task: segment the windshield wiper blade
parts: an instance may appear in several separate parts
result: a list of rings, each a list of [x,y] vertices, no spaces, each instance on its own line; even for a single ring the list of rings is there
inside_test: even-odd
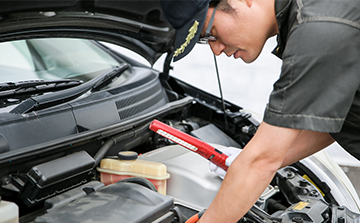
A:
[[[70,79],[62,79],[58,80],[32,80],[13,82],[8,82],[0,83],[0,92],[2,92],[12,90],[17,91],[17,90],[29,88],[30,89],[50,89],[55,88],[53,89],[61,88],[65,88],[68,86],[75,86],[79,85],[83,83],[84,82],[80,80]]]
[[[10,113],[17,114],[21,114],[46,108],[61,104],[72,100],[80,96],[89,91],[96,91],[102,88],[110,83],[115,78],[120,76],[123,72],[129,68],[129,64],[122,64],[114,68],[113,69],[78,86],[68,89],[50,94],[43,95],[29,98],[20,103],[20,104],[10,111]]]
[[[41,95],[47,92],[53,92],[58,91],[77,86],[84,82],[80,80],[68,79],[63,79],[61,80],[53,80],[49,81],[45,80],[34,80],[14,82],[8,82],[0,83],[0,108],[9,106],[10,105],[17,104],[26,99],[32,96]]]
[[[26,81],[12,82],[0,83],[0,100],[5,100],[10,98],[13,99],[22,99],[27,98],[33,95],[39,95],[48,92],[58,91],[77,86],[83,83],[81,80],[65,79],[62,80],[53,80],[49,81],[45,80],[32,80]]]

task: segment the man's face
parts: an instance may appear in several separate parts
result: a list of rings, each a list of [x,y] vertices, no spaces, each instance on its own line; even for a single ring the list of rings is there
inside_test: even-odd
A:
[[[265,11],[266,7],[263,5],[263,1],[259,6],[259,2],[253,1],[249,5],[249,1],[235,0],[229,0],[228,2],[233,10],[226,12],[217,9],[215,15],[211,31],[212,36],[218,39],[214,41],[209,41],[210,46],[215,55],[219,55],[224,52],[228,57],[232,56],[236,59],[241,58],[244,62],[249,63],[253,62],[259,55],[267,39],[277,33],[277,26],[274,8],[274,3],[272,3],[272,9],[267,7],[271,12],[269,10]],[[204,34],[214,9],[213,8],[209,8],[202,34]],[[265,0],[269,2],[274,2],[269,0]]]

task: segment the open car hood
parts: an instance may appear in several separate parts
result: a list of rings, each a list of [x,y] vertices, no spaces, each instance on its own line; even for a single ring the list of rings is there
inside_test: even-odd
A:
[[[34,1],[19,1],[1,1],[0,14],[0,42],[22,39],[37,38],[60,37],[83,38],[109,42],[126,47],[140,54],[152,64],[165,52],[171,52],[175,31],[166,20],[162,12],[160,1],[146,0],[118,0],[114,1],[100,0],[82,0],[56,1],[52,0],[44,1],[40,0]]]

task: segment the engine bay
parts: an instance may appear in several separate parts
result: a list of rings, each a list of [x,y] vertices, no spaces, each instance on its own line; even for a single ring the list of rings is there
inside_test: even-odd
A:
[[[24,175],[10,175],[7,182],[3,183],[3,188],[20,192],[18,197],[25,205],[27,210],[37,210],[26,213],[19,220],[23,222],[112,222],[119,218],[124,220],[119,222],[184,222],[193,215],[202,210],[206,209],[214,198],[222,182],[220,178],[208,169],[208,160],[160,136],[153,134],[149,145],[156,143],[158,148],[141,154],[136,159],[142,162],[155,162],[166,167],[166,172],[170,177],[164,180],[166,184],[166,193],[159,193],[153,182],[150,175],[142,177],[130,172],[124,172],[125,178],[117,182],[104,184],[101,180],[101,168],[95,168],[97,165],[96,156],[92,157],[85,151],[77,152],[33,167]],[[289,166],[278,171],[272,182],[266,189],[253,207],[239,222],[329,222],[334,214],[340,219],[348,216],[346,208],[329,204],[324,193],[314,185],[303,171],[293,166]],[[223,134],[221,140],[227,135],[211,123],[196,129],[195,134],[200,137],[200,132],[205,131],[207,136]],[[182,131],[188,124],[188,120],[177,123],[168,120],[166,121],[174,126],[183,126]],[[117,162],[125,162],[116,156],[110,155],[105,158]],[[238,144],[232,140],[228,139],[228,146]],[[221,150],[224,146],[212,143],[214,147]],[[110,168],[116,168],[114,164]]]
[[[163,83],[170,102],[159,109],[126,120],[113,126],[98,130],[81,132],[70,141],[62,141],[51,147],[42,147],[39,153],[23,153],[17,160],[9,161],[2,165],[0,194],[2,199],[0,213],[11,213],[2,206],[10,206],[20,222],[143,222],[161,222],[182,223],[198,212],[204,210],[211,204],[223,180],[208,169],[209,161],[200,156],[149,130],[149,124],[153,119],[157,119],[183,132],[187,133],[208,143],[220,150],[225,147],[234,147],[242,149],[256,132],[259,123],[239,107],[227,102],[226,121],[224,123],[224,113],[221,109],[221,100],[174,79],[170,79],[168,83],[180,94],[171,90]],[[298,162],[277,171],[272,181],[251,209],[238,221],[243,223],[308,222],[356,222],[359,215],[339,203],[334,197],[328,184],[322,180],[305,165]],[[138,154],[132,161],[119,159],[119,152],[129,152]],[[128,164],[135,161],[136,165]],[[156,168],[156,174],[151,171]]]

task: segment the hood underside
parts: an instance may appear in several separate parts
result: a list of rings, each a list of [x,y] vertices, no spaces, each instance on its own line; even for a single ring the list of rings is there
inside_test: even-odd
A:
[[[146,0],[118,0],[114,1],[98,0],[82,0],[60,1],[48,0],[46,1],[38,0],[36,1],[1,1],[0,6],[0,42],[34,38],[64,37],[89,39],[108,42],[120,45],[130,49],[144,56],[152,65],[163,53],[172,51],[172,44],[174,39],[175,31],[166,20],[161,9],[160,1]]]

